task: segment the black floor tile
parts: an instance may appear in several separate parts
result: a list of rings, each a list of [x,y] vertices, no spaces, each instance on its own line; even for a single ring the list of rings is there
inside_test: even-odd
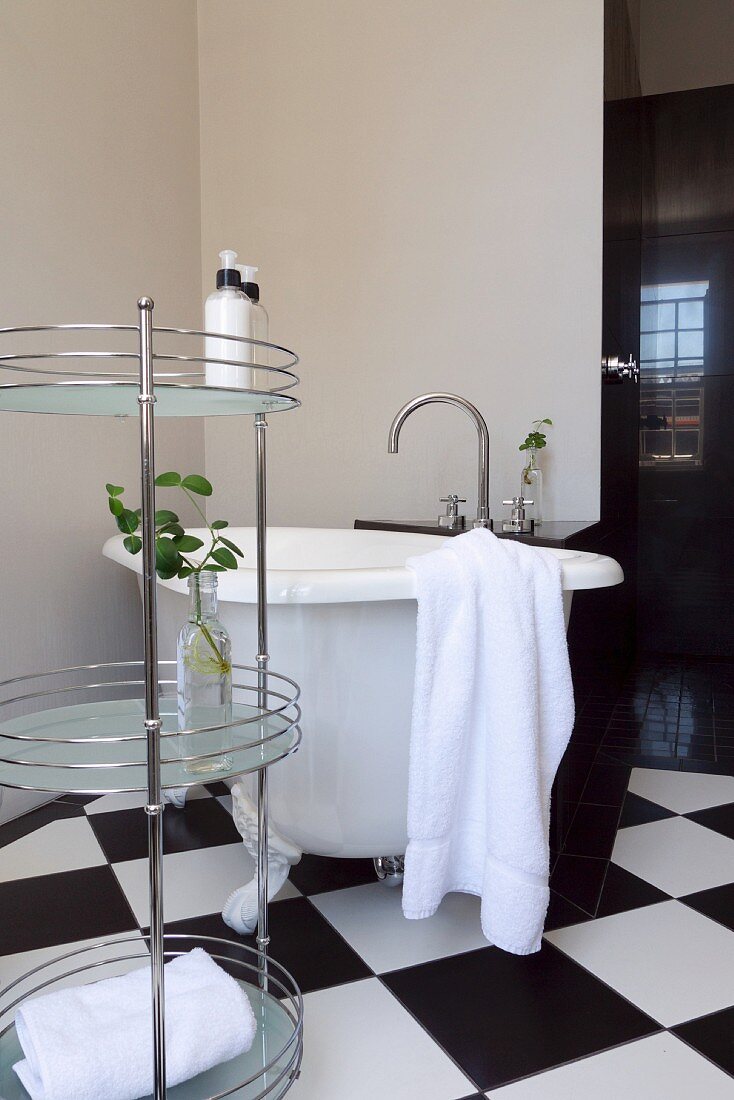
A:
[[[220,803],[213,798],[201,798],[187,803],[182,810],[167,805],[163,815],[164,852],[168,854],[239,842],[241,838],[231,817]],[[108,860],[113,864],[146,857],[148,852],[146,815],[142,809],[130,809],[89,815],[89,821]]]
[[[137,931],[138,926],[124,895],[111,869],[107,865],[0,883],[0,954],[11,954],[129,931]]]
[[[728,1073],[734,1076],[734,1008],[729,1008],[724,1010],[683,1024],[671,1029],[674,1033]]]
[[[589,920],[591,916],[552,889],[544,927],[545,932],[551,931]]]
[[[560,764],[556,778],[556,789],[558,798],[565,802],[579,802],[588,778],[596,752],[595,746],[589,756],[579,756],[567,754]]]
[[[634,767],[646,767],[656,769],[681,770],[681,761],[668,751],[661,754],[653,754],[646,748],[645,753],[618,747],[607,747],[603,745],[600,749],[597,762],[624,763]]]
[[[565,837],[575,814],[577,807],[577,803],[559,801],[558,797],[553,797],[551,803],[549,839],[551,852],[557,854],[562,850]]]
[[[273,902],[269,908],[270,953],[295,979],[302,993],[308,992],[374,976],[372,971],[305,897]],[[178,921],[166,925],[166,932],[214,936],[256,947],[255,936],[240,937],[223,923],[220,913]]]
[[[582,802],[600,805],[620,807],[624,800],[630,775],[631,768],[623,765],[595,763],[592,767],[582,795]]]
[[[372,859],[342,859],[309,855],[304,855],[299,863],[292,867],[289,878],[301,893],[307,896],[343,888],[372,883],[377,879]]]
[[[608,860],[573,856],[562,854],[557,859],[550,878],[551,889],[591,916],[594,916],[603,887]]]
[[[33,810],[0,826],[0,849],[32,833],[38,829],[56,820],[84,815],[84,809],[80,805],[58,801],[54,801]]]
[[[217,781],[205,785],[206,788],[212,796],[216,797],[223,796],[227,796],[231,794],[231,791],[225,782]]]
[[[695,909],[706,916],[719,922],[734,931],[734,883],[731,883],[712,888],[679,898],[680,901]]]
[[[567,834],[564,845],[564,854],[605,858],[609,857],[613,848],[620,811],[618,806],[603,806],[581,803],[578,808]]]
[[[728,758],[715,761],[706,761],[691,759],[680,760],[681,770],[689,772],[694,772],[706,774],[734,775],[734,759]]]
[[[629,791],[625,798],[619,824],[620,828],[649,823],[671,817],[678,816],[673,812]]]
[[[58,799],[58,802],[67,803],[74,805],[85,806],[96,801],[101,796],[97,795],[65,794]]]
[[[664,901],[670,900],[669,896],[651,884],[639,878],[610,861],[596,912],[597,918],[623,912]]]
[[[393,972],[381,978],[394,994],[481,1089],[491,1089],[514,1080],[661,1030],[660,1026],[547,942],[540,952],[519,958],[492,947]]]
[[[682,815],[697,823],[713,830],[729,838],[734,840],[734,803],[730,803],[692,812]]]

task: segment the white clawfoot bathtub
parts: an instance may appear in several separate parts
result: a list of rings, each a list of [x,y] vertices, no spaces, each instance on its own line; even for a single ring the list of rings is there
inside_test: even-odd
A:
[[[272,668],[296,679],[302,688],[303,738],[299,752],[270,771],[270,809],[274,827],[307,853],[343,857],[377,857],[405,852],[409,740],[413,683],[416,618],[415,577],[405,566],[406,558],[433,550],[443,543],[443,536],[342,529],[269,528],[268,537],[269,648]],[[257,644],[256,616],[255,529],[232,529],[231,538],[244,549],[245,559],[237,572],[219,574],[220,616],[232,635],[234,661],[252,664]],[[623,580],[622,568],[611,558],[577,551],[552,550],[562,561],[567,624],[573,590],[613,586]],[[175,657],[175,640],[186,613],[186,581],[158,582],[160,657]],[[105,543],[104,555],[139,573],[142,563],[123,549],[121,535]],[[202,539],[206,531],[193,530]]]

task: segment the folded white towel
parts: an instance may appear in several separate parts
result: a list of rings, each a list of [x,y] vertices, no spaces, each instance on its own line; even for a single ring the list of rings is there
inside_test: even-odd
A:
[[[16,1014],[16,1032],[26,1058],[13,1068],[32,1100],[136,1100],[153,1092],[152,1013],[150,970],[147,966],[122,976],[59,991],[27,1001]],[[253,1011],[242,985],[220,968],[203,949],[197,948],[165,965],[166,1053],[167,1086],[173,1086],[249,1050],[257,1028]]]
[[[451,539],[436,551],[407,561],[417,578],[418,600],[416,666],[409,771],[408,834],[402,908],[408,919],[432,916],[446,892],[458,891],[481,896],[481,928],[489,941],[512,953],[525,954],[539,950],[548,900],[550,790],[572,730],[574,710],[563,613],[560,563],[553,554],[478,529]]]

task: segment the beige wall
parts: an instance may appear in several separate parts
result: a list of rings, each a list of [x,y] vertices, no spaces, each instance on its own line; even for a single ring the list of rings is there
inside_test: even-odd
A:
[[[433,389],[453,390],[479,405],[492,431],[492,510],[520,482],[518,445],[533,417],[551,416],[555,423],[547,456],[547,513],[561,519],[598,516],[601,263],[603,0],[405,0],[308,0],[299,4],[199,0],[202,145],[202,242],[205,285],[212,285],[218,249],[231,246],[260,267],[263,298],[271,313],[271,337],[301,351],[303,410],[271,419],[271,520],[276,523],[350,525],[356,516],[428,517],[438,512],[438,497],[457,490],[475,508],[475,436],[470,422],[455,409],[421,410],[404,428],[399,457],[386,455],[386,435],[393,413],[409,397]],[[207,468],[214,482],[226,487],[227,507],[238,518],[252,520],[250,435],[240,424],[207,424]]]
[[[0,6],[0,130],[3,142],[0,206],[2,324],[135,320],[135,299],[144,291],[156,298],[158,324],[198,324],[221,246],[233,246],[262,267],[264,297],[273,317],[272,337],[301,351],[304,410],[272,419],[272,522],[349,525],[357,515],[432,516],[446,491],[460,491],[475,506],[475,440],[471,424],[454,409],[422,410],[405,429],[400,457],[385,454],[388,423],[401,402],[424,390],[450,388],[476,402],[488,417],[493,439],[492,502],[515,490],[520,463],[516,446],[534,416],[552,416],[556,423],[547,457],[548,511],[559,517],[594,517],[598,511],[602,88],[602,0],[466,0],[448,6],[435,0],[282,4],[201,0],[197,15],[194,1],[6,0]],[[101,486],[112,477],[136,491],[137,423],[5,415],[0,422],[0,461],[7,532],[0,581],[3,633],[0,679],[35,669],[140,655],[139,605],[130,577],[101,558],[99,546],[112,529]],[[207,424],[207,469],[219,488],[217,512],[252,520],[252,432],[244,422]],[[162,422],[158,434],[158,465],[201,470],[204,460],[202,425]]]
[[[160,323],[188,324],[200,320],[200,218],[196,17],[193,0],[128,0],[117,4],[88,0],[4,0],[0,8],[0,127],[3,167],[0,176],[0,277],[1,325],[79,321],[136,322],[136,297],[145,292],[156,297]],[[0,592],[0,679],[29,671],[140,655],[139,607],[130,575],[101,558],[100,545],[113,530],[106,508],[104,481],[120,479],[139,498],[136,422],[1,414],[0,435],[4,529]],[[159,460],[165,466],[203,467],[202,427],[168,423],[159,428]]]
[[[640,0],[640,61],[642,92],[647,95],[734,83],[734,3],[730,0]]]

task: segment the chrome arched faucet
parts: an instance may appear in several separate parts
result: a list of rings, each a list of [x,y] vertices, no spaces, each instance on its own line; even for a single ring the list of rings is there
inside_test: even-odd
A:
[[[473,523],[473,527],[492,528],[489,507],[489,457],[490,451],[489,434],[486,422],[477,408],[463,397],[449,393],[435,392],[418,396],[406,403],[397,413],[391,425],[389,433],[388,452],[392,454],[398,453],[399,432],[408,416],[421,406],[432,404],[449,404],[461,409],[472,419],[477,430],[479,447],[478,454],[478,477],[477,516]]]

